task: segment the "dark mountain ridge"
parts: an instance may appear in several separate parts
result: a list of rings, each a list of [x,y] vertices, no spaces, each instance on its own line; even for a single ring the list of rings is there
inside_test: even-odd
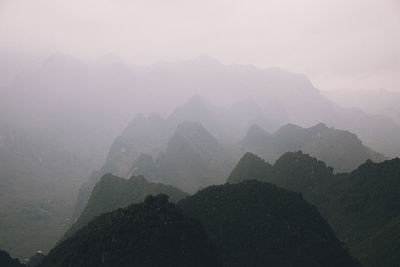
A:
[[[168,134],[170,127],[167,121],[155,115],[148,118],[139,115],[116,140],[111,148],[105,164],[101,171],[93,176],[81,189],[75,214],[77,218],[83,209],[93,187],[106,170],[120,174],[121,177],[128,177],[132,175],[143,175],[150,181],[173,185],[193,194],[197,190],[213,184],[222,184],[244,151],[256,153],[260,155],[269,162],[274,162],[279,156],[288,151],[303,150],[333,166],[336,172],[352,170],[368,159],[380,162],[385,157],[365,147],[357,137],[350,132],[329,128],[323,123],[309,128],[304,128],[291,124],[283,126],[273,134],[269,134],[256,124],[250,127],[245,137],[239,143],[222,143],[216,138],[200,123],[185,121],[179,124],[172,134]],[[159,137],[160,132],[164,133],[162,141]]]
[[[200,191],[194,195],[181,200],[178,204],[184,213],[200,220],[211,239],[217,246],[221,254],[224,266],[360,266],[341,246],[328,224],[319,214],[317,208],[304,201],[300,194],[281,189],[274,185],[253,180],[249,180],[238,184],[229,184],[209,187]]]
[[[130,205],[126,208],[103,214],[97,217],[70,238],[62,242],[49,253],[41,262],[40,267],[49,266],[55,267],[60,266],[144,266],[152,267],[161,266],[221,266],[214,246],[207,237],[200,223],[181,214],[174,204],[170,202],[165,194],[156,196],[148,196],[143,203]]]
[[[256,179],[261,181],[275,184],[283,188],[297,192],[302,193],[306,200],[317,206],[321,213],[328,221],[339,238],[345,242],[347,246],[353,247],[362,241],[370,238],[386,225],[400,215],[400,198],[398,192],[400,188],[400,159],[396,158],[379,163],[375,163],[369,160],[350,173],[334,174],[332,168],[325,165],[325,163],[300,152],[287,152],[272,166],[262,160],[255,155],[247,154],[241,159],[229,178],[227,183],[236,183],[248,179]]]
[[[89,223],[95,217],[105,212],[109,212],[116,209],[125,207],[131,204],[141,202],[149,195],[165,194],[174,202],[178,201],[187,195],[187,194],[177,188],[159,183],[153,183],[149,182],[142,176],[132,176],[131,178],[127,179],[117,177],[110,174],[105,174],[95,186],[92,192],[85,208],[77,220],[64,235],[61,240],[64,240],[69,237]]]

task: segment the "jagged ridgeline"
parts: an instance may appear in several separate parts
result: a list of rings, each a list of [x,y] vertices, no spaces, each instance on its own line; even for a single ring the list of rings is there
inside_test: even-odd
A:
[[[170,139],[165,150],[155,161],[148,156],[143,155],[136,160],[132,167],[134,173],[148,175],[149,179],[153,181],[159,181],[164,183],[173,185],[185,191],[192,193],[203,187],[213,184],[219,184],[223,183],[233,166],[233,162],[226,148],[199,123],[187,122],[182,122],[177,128],[174,134]]]
[[[310,128],[303,128],[296,125],[290,124],[283,126],[273,134],[269,134],[257,125],[250,127],[245,137],[239,143],[242,151],[255,153],[265,160],[272,163],[276,161],[285,152],[301,150],[306,153],[323,161],[334,168],[336,172],[350,171],[353,170],[368,159],[379,162],[385,159],[383,155],[378,153],[363,145],[356,135],[348,131],[341,130],[327,127],[324,123],[320,123]]]
[[[257,126],[253,125],[242,140],[235,142],[217,138],[209,130],[200,123],[185,121],[178,124],[178,118],[191,118],[178,108],[179,112],[175,113],[165,120],[155,115],[148,117],[138,116],[114,143],[111,148],[105,164],[100,172],[93,175],[87,184],[82,187],[79,196],[75,214],[77,218],[84,207],[93,187],[105,172],[109,172],[121,177],[128,177],[132,175],[144,175],[150,181],[174,185],[187,192],[194,193],[199,189],[214,184],[222,184],[243,153],[248,151],[259,154],[262,158],[272,163],[276,161],[282,154],[289,151],[302,150],[319,159],[323,160],[337,172],[353,170],[368,159],[378,162],[384,160],[384,156],[364,146],[357,136],[349,132],[330,128],[323,124],[319,124],[309,128],[304,128],[290,124],[282,127],[272,135]],[[196,101],[194,110],[203,110],[202,105]],[[193,119],[204,121],[208,120],[198,118],[198,111]],[[187,107],[189,115],[193,110]],[[170,130],[177,124],[175,131]]]
[[[0,250],[0,266],[3,267],[22,267],[26,265],[21,264],[18,259],[12,259],[8,253],[2,250]]]
[[[96,218],[70,238],[64,241],[51,251],[39,266],[44,267],[55,267],[72,266],[76,267],[99,266],[106,267],[123,266],[157,267],[157,266],[206,267],[221,266],[215,246],[210,242],[199,222],[182,214],[173,203],[168,202],[168,196],[164,195],[148,196],[142,204],[134,204],[126,208],[103,214]]]
[[[200,220],[203,224],[212,241],[216,244],[221,255],[224,266],[247,266],[251,267],[264,266],[360,266],[358,262],[351,257],[338,240],[328,224],[321,216],[316,207],[307,203],[300,194],[281,189],[274,185],[253,180],[249,180],[238,184],[229,184],[217,186],[212,186],[200,191],[194,195],[180,201],[178,205],[184,213]]]
[[[297,192],[302,193],[306,199],[312,201],[313,204],[319,204],[324,196],[327,187],[336,180],[333,172],[333,168],[327,166],[325,163],[299,151],[295,152],[288,152],[284,154],[276,161],[274,165],[271,165],[256,155],[251,153],[246,153],[241,159],[230,175],[227,181],[229,183],[235,183],[250,179],[254,179],[275,184],[283,188]]]
[[[271,182],[281,187],[301,193],[308,201],[317,206],[321,213],[329,222],[338,237],[354,250],[355,255],[362,257],[365,264],[382,260],[378,250],[376,254],[367,254],[371,257],[366,257],[364,250],[368,251],[371,246],[379,246],[374,241],[390,229],[394,235],[396,223],[391,222],[400,216],[400,168],[400,159],[388,160],[380,163],[366,162],[350,173],[334,174],[331,168],[324,163],[301,152],[290,152],[285,154],[272,166],[265,162],[257,156],[249,153],[242,158],[228,179],[228,183],[236,183],[248,179],[255,179],[265,182]],[[373,255],[377,255],[378,259],[373,259]],[[396,257],[392,256],[387,259],[392,259]],[[385,266],[384,262],[379,266]],[[381,230],[384,226],[386,230]]]
[[[72,236],[77,231],[86,225],[94,218],[102,213],[125,207],[131,204],[142,202],[146,196],[151,195],[164,194],[168,195],[171,201],[176,202],[186,196],[187,194],[177,188],[158,183],[151,183],[145,180],[144,176],[132,176],[129,180],[117,177],[109,174],[103,176],[93,189],[87,205],[79,218],[65,234],[62,240]]]

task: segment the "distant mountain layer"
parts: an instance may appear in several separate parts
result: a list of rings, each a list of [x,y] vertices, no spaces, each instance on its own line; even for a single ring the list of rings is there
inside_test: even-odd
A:
[[[248,131],[244,139],[239,143],[242,151],[252,152],[260,156],[267,161],[273,163],[285,152],[301,150],[323,161],[330,166],[334,167],[335,171],[340,172],[353,170],[368,159],[378,162],[382,161],[386,158],[380,154],[375,152],[363,145],[356,135],[348,131],[329,128],[324,123],[320,123],[312,127],[304,128],[290,124],[283,126],[272,135],[266,132],[260,127],[253,125]]]
[[[145,153],[154,156],[158,156],[160,152],[164,149],[172,133],[164,119],[158,115],[151,115],[147,118],[140,114],[135,117],[118,137],[113,141],[104,164],[99,171],[93,172],[88,181],[81,186],[74,213],[75,220],[81,213],[85,207],[93,188],[103,175],[111,173],[118,177],[129,178],[132,176],[131,168],[133,163],[140,154]]]
[[[349,108],[359,108],[364,111],[368,113],[385,115],[390,118],[400,126],[400,109],[399,105],[400,101],[400,92],[396,91],[390,91],[381,89],[377,90],[363,90],[341,89],[337,89],[339,90],[322,91],[322,94],[332,101],[344,107]]]
[[[208,239],[200,223],[181,214],[174,204],[170,203],[166,194],[155,196],[148,196],[143,203],[130,205],[126,208],[103,214],[96,218],[70,238],[64,241],[52,250],[39,266],[59,267],[64,266],[84,267],[89,266],[122,266],[129,266],[152,267],[158,266],[205,267],[221,266],[215,246]]]
[[[129,180],[117,177],[110,174],[107,174],[101,178],[94,188],[91,194],[86,207],[78,219],[65,234],[62,240],[72,236],[75,232],[87,225],[91,220],[102,213],[125,207],[131,204],[141,202],[149,195],[166,194],[174,203],[185,197],[187,194],[176,188],[158,183],[151,183],[145,180],[144,176],[132,176]]]
[[[15,203],[2,210],[0,228],[9,230],[0,232],[1,246],[14,255],[31,255],[32,251],[49,248],[68,224],[71,203],[65,200],[75,196],[76,189],[89,175],[92,170],[99,170],[81,190],[75,214],[75,219],[82,212],[93,188],[103,175],[109,172],[128,178],[133,163],[141,153],[149,154],[157,161],[160,152],[165,152],[167,143],[178,125],[184,121],[200,122],[221,144],[238,141],[253,123],[271,132],[275,131],[281,126],[291,122],[306,128],[321,122],[340,129],[346,129],[357,135],[365,145],[388,156],[400,156],[400,127],[386,116],[369,114],[357,109],[343,108],[323,96],[305,76],[274,68],[263,69],[248,65],[224,65],[215,60],[203,57],[198,59],[175,63],[160,63],[145,67],[131,66],[118,59],[85,62],[68,55],[58,54],[51,56],[41,65],[33,64],[31,70],[16,74],[14,80],[2,85],[0,92],[0,120],[12,123],[15,127],[28,130],[27,135],[35,145],[29,160],[11,162],[15,157],[2,156],[0,163],[7,163],[7,171],[0,170],[1,180],[5,181],[0,187],[14,198],[6,203]],[[116,138],[137,112],[170,114],[165,120],[156,115],[140,124],[141,117],[134,124],[138,123],[128,135],[129,142],[123,137],[116,139],[104,168],[100,168],[109,147]],[[32,184],[19,182],[30,180],[31,173],[31,159],[37,163],[51,161],[51,171],[36,175]],[[8,53],[2,63],[11,66],[18,62],[27,62]],[[234,159],[226,164],[232,167],[245,151],[236,154],[229,150]],[[196,96],[183,105],[190,96],[200,94],[218,104],[213,105]],[[0,149],[5,145],[3,141],[11,136],[2,132],[0,138]],[[38,183],[44,176],[59,179]],[[328,162],[329,158],[322,158],[331,166],[336,168],[337,162]],[[190,181],[186,186],[203,185]],[[314,148],[302,150],[312,153]],[[136,138],[131,145],[131,134]],[[340,168],[351,168],[341,164]],[[25,203],[35,203],[28,207]],[[184,173],[189,176],[194,173]]]
[[[216,244],[221,254],[224,266],[250,266],[254,267],[261,266],[361,266],[341,246],[328,224],[319,214],[317,209],[303,200],[300,194],[295,193],[279,188],[274,185],[252,180],[237,184],[231,184],[209,187],[179,202],[178,205],[184,213],[200,220],[203,224],[212,241]]]
[[[352,249],[352,254],[358,258],[365,267],[380,267],[378,266],[394,267],[398,266],[400,261],[400,217],[398,217],[391,221],[383,227],[377,232],[373,235],[360,243]]]
[[[264,162],[255,155],[247,154],[241,159],[229,178],[228,183],[236,183],[248,179],[254,179],[275,184],[281,187],[298,192],[303,194],[306,199],[318,207],[321,213],[328,221],[339,238],[352,248],[364,240],[368,240],[383,227],[400,215],[400,197],[398,193],[400,189],[400,159],[387,160],[381,163],[375,163],[368,161],[350,173],[333,174],[332,168],[328,167],[324,163],[301,152],[287,152],[272,166]]]
[[[150,180],[158,181],[176,186],[188,192],[194,192],[200,188],[213,184],[222,184],[233,166],[231,156],[222,144],[215,138],[201,125],[197,123],[187,122],[183,122],[177,128],[175,132],[168,142],[167,146],[164,153],[154,160],[149,156],[142,155],[132,166],[132,170],[133,174],[139,174],[148,175]]]
[[[283,126],[274,134],[267,133],[261,127],[254,125],[250,127],[245,137],[240,142],[222,143],[216,138],[200,123],[186,121],[182,122],[168,135],[171,124],[155,115],[148,117],[138,116],[112,145],[109,155],[102,169],[93,175],[89,181],[81,188],[76,210],[76,218],[84,208],[91,191],[102,175],[108,172],[125,177],[133,175],[143,175],[150,181],[173,185],[189,193],[194,193],[199,189],[214,184],[222,184],[244,151],[258,154],[263,158],[271,163],[278,159],[282,154],[288,151],[302,150],[326,162],[337,171],[351,171],[367,160],[371,159],[378,162],[383,160],[384,156],[364,146],[358,138],[350,132],[329,128],[321,123],[309,128],[304,128],[291,124]]]

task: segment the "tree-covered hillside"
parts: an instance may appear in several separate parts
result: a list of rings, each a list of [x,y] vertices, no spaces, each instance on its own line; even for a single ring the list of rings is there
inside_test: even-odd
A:
[[[186,196],[187,194],[174,187],[158,183],[151,183],[145,180],[144,176],[132,176],[129,180],[117,177],[110,174],[107,174],[98,182],[92,192],[87,205],[79,218],[66,233],[62,239],[63,240],[73,235],[78,230],[82,228],[94,218],[102,213],[125,207],[131,204],[141,202],[149,195],[165,194],[170,197],[171,201],[176,202]]]
[[[368,161],[349,174],[347,178],[341,180],[333,186],[330,193],[334,201],[334,205],[330,205],[329,221],[336,230],[338,236],[342,237],[345,241],[351,245],[355,244],[371,236],[388,223],[400,215],[400,159],[398,158],[379,163]]]
[[[234,170],[229,178],[227,183],[236,183],[248,179],[257,179],[264,182],[270,182],[287,189],[302,193],[306,200],[317,206],[323,216],[328,221],[339,238],[355,251],[355,255],[366,257],[363,253],[361,248],[367,249],[372,246],[380,246],[373,240],[380,240],[384,243],[381,238],[388,231],[390,223],[400,215],[400,170],[400,159],[396,158],[379,163],[368,161],[352,172],[348,173],[333,174],[332,168],[328,167],[324,163],[301,152],[288,152],[278,159],[272,167],[259,159],[256,155],[245,155]],[[374,260],[379,263],[382,258],[377,250],[376,254],[370,253],[368,261],[374,262],[373,255],[381,257]],[[391,238],[386,241],[391,243]]]
[[[249,180],[238,184],[229,184],[217,186],[212,186],[200,191],[194,195],[180,201],[178,205],[184,213],[200,220],[203,224],[212,241],[214,241],[222,258],[224,266],[250,266],[254,267],[261,266],[360,266],[343,248],[328,224],[320,215],[316,207],[307,203],[300,194],[281,189],[274,185],[253,180]]]
[[[395,267],[399,266],[400,260],[400,217],[397,218],[388,223],[373,235],[365,240],[356,245],[352,250],[352,254],[358,258],[365,267],[378,267],[382,266],[389,267]]]
[[[44,267],[82,267],[93,266],[102,267],[127,266],[147,267],[170,266],[185,267],[189,266],[198,267],[206,267],[221,266],[215,247],[209,240],[199,222],[183,215],[178,211],[174,204],[169,202],[166,194],[156,196],[148,196],[142,204],[134,204],[124,209],[120,209],[102,215],[96,218],[70,238],[61,243],[48,254],[39,266]]]

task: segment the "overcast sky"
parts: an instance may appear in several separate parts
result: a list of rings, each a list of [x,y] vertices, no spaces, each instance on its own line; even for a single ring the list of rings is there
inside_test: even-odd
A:
[[[276,66],[292,71],[306,74],[317,87],[324,90],[338,88],[400,90],[400,0],[223,0],[17,0],[0,0],[0,51],[21,51],[31,54],[45,55],[57,51],[67,53],[87,59],[98,57],[108,53],[115,53],[125,60],[135,64],[149,64],[161,60],[175,61],[205,55],[211,56],[227,64],[234,63],[253,64],[260,67]]]

